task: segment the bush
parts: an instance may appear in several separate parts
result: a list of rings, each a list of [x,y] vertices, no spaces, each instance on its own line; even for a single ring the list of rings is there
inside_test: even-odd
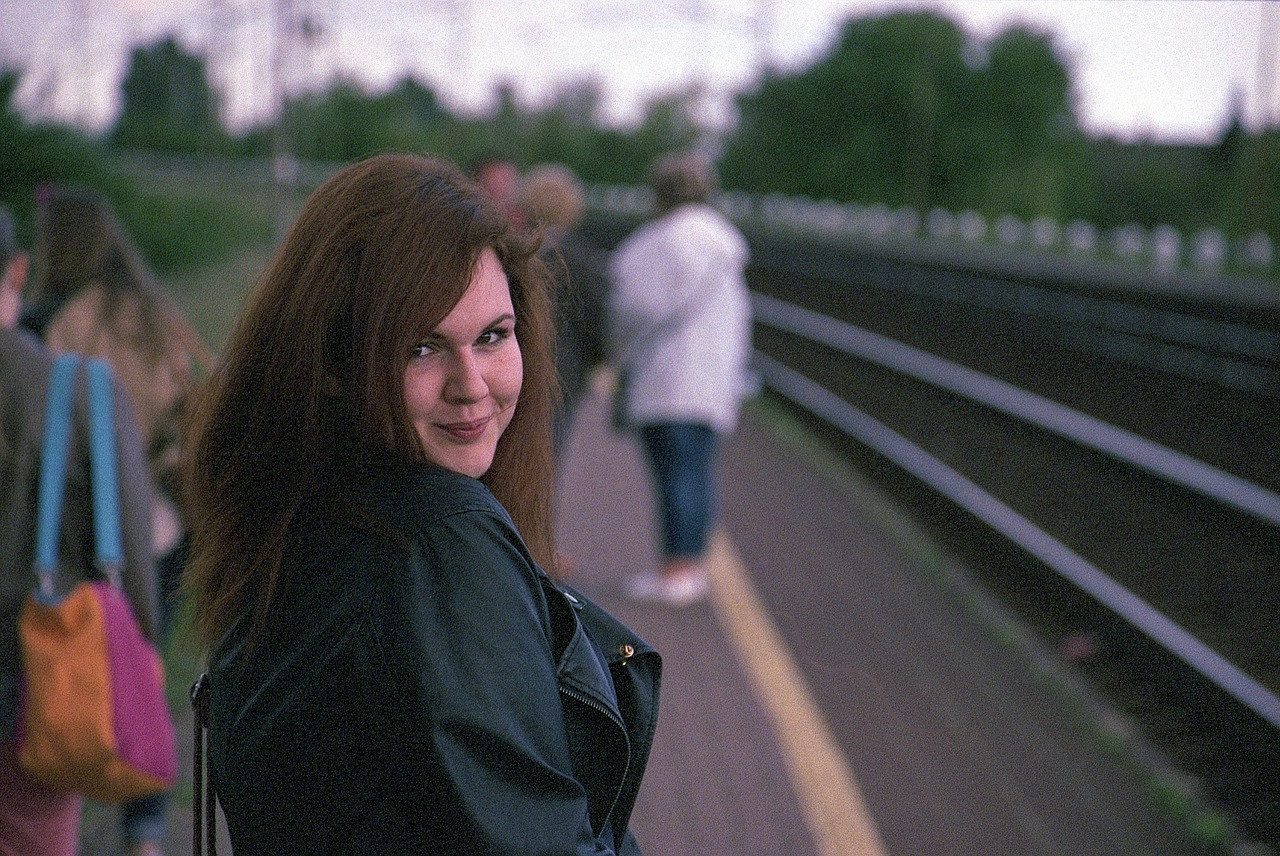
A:
[[[272,241],[274,224],[270,207],[261,205],[251,198],[240,198],[223,188],[197,188],[181,190],[165,186],[133,182],[122,187],[113,199],[122,222],[156,272],[162,276],[216,264],[248,247],[268,244]]]

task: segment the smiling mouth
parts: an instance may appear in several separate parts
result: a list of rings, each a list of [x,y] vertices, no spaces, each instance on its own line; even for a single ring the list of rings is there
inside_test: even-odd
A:
[[[489,417],[480,420],[442,424],[438,425],[439,429],[447,435],[460,441],[473,441],[480,438],[484,433],[490,421]]]

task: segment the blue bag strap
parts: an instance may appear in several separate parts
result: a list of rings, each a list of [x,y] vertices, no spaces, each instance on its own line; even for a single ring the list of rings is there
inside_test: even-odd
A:
[[[57,602],[56,584],[58,539],[67,469],[67,452],[70,436],[74,379],[80,360],[76,354],[64,354],[56,358],[49,386],[38,500],[35,568],[38,581],[38,596],[46,603]],[[89,396],[90,450],[96,564],[112,585],[119,587],[123,556],[110,369],[102,359],[90,359],[87,365]]]
[[[95,358],[88,361],[90,444],[96,559],[100,569],[118,588],[120,584],[119,573],[123,563],[120,500],[113,414],[113,392],[110,368],[104,360]]]
[[[57,567],[58,537],[67,467],[67,450],[70,434],[73,385],[80,358],[73,354],[63,354],[55,360],[48,387],[37,506],[35,569],[38,580],[38,595],[45,603],[56,600],[55,580]]]

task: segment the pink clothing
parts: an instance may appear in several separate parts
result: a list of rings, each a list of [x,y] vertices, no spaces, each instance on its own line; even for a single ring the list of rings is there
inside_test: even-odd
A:
[[[11,741],[0,742],[0,856],[73,856],[77,852],[80,821],[83,799],[79,794],[51,788],[31,778],[19,766],[15,744]]]

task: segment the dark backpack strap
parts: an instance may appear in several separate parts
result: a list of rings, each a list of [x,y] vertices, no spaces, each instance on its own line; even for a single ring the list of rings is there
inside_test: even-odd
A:
[[[203,856],[207,840],[207,856],[217,856],[216,834],[217,797],[211,778],[206,775],[205,758],[211,689],[209,676],[203,672],[191,688],[194,729],[193,766],[193,856]]]

